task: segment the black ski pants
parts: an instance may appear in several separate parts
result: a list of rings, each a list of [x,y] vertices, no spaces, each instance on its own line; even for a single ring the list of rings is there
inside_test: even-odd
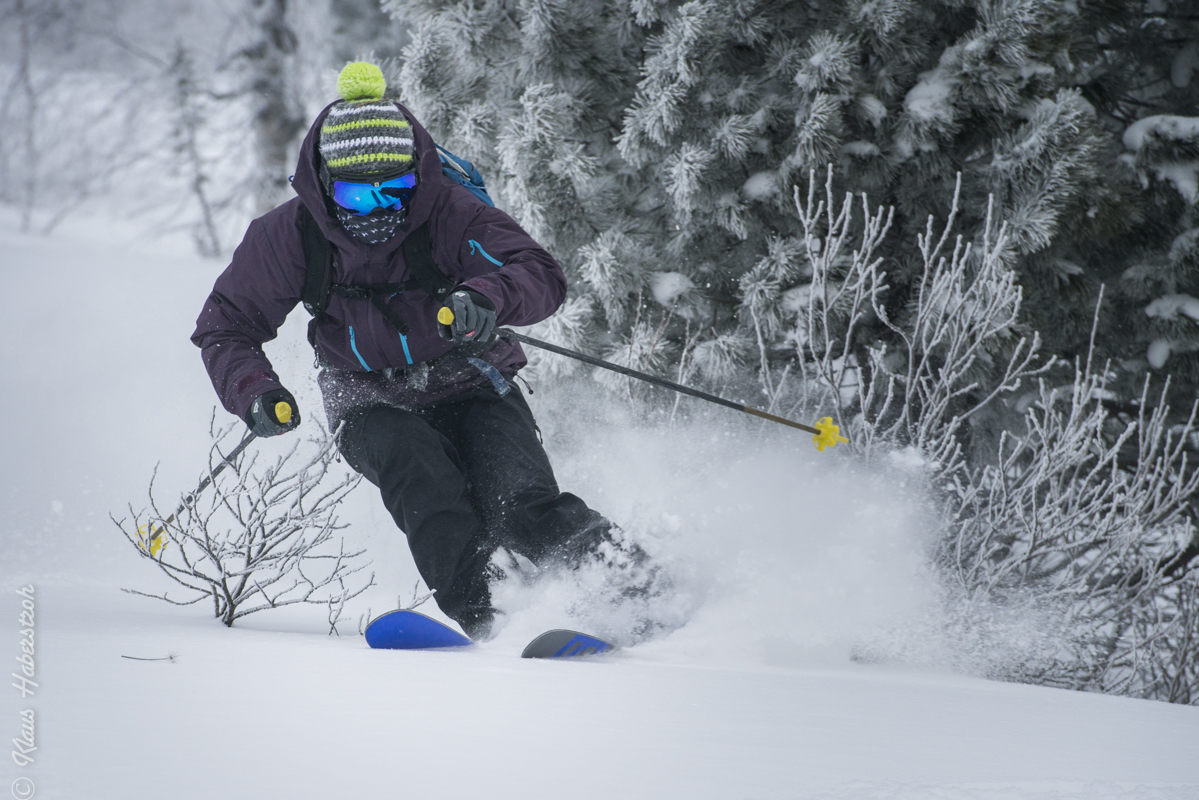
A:
[[[348,413],[339,444],[349,464],[380,489],[384,504],[406,537],[418,570],[445,614],[459,622],[471,637],[486,635],[493,615],[488,588],[488,563],[495,548],[503,546],[540,566],[556,560],[569,563],[597,545],[611,525],[576,496],[559,490],[530,410],[517,385],[513,389],[502,398],[490,388],[473,390],[428,407],[408,410],[385,406],[359,407]]]

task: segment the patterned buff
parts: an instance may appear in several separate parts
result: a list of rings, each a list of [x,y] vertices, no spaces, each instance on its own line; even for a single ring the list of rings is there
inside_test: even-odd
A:
[[[356,61],[346,66],[338,77],[338,91],[343,100],[332,108],[322,124],[318,146],[324,164],[320,174],[326,190],[330,195],[334,178],[358,179],[405,171],[414,167],[412,130],[408,121],[393,102],[382,100],[387,85],[377,65]],[[338,207],[338,220],[354,238],[371,245],[389,240],[406,215],[404,210],[381,209],[366,215],[358,215]]]
[[[406,210],[378,210],[368,215],[361,216],[337,206],[337,216],[340,223],[354,239],[366,244],[380,244],[389,240],[406,217]]]

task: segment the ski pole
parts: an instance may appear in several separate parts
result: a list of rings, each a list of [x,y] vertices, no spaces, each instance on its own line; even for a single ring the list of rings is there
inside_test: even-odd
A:
[[[848,442],[847,438],[840,435],[839,426],[833,424],[831,417],[822,418],[813,426],[803,424],[658,377],[641,372],[517,333],[506,328],[500,328],[496,331],[499,336],[543,349],[655,385],[768,420],[814,434],[813,441],[818,450],[822,452],[827,447],[832,447],[841,442]],[[438,313],[438,321],[444,325],[452,324],[454,317],[450,308],[442,307]]]
[[[257,436],[253,431],[249,431],[234,450],[227,456],[203,479],[195,490],[184,498],[176,510],[153,531],[149,531],[149,525],[139,528],[139,533],[145,536],[148,532],[148,540],[144,549],[153,557],[166,543],[159,544],[157,540],[165,532],[166,526],[172,523],[198,496],[201,492],[209,486],[222,471],[244,452],[246,448]],[[292,409],[290,404],[281,401],[274,406],[277,419],[285,424],[291,419]]]

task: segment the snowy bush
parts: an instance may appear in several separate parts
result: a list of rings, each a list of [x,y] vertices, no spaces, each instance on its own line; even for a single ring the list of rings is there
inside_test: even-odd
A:
[[[1090,357],[1067,368],[1039,354],[1039,338],[1018,336],[1022,293],[1009,266],[1007,226],[988,223],[977,247],[951,234],[958,207],[956,190],[947,224],[938,236],[931,217],[918,241],[923,270],[901,319],[890,320],[877,248],[891,214],[861,201],[863,221],[852,237],[854,197],[835,205],[829,178],[824,200],[794,198],[805,229],[812,274],[792,337],[805,385],[786,393],[810,416],[827,410],[839,416],[860,456],[913,465],[939,509],[941,526],[931,555],[950,592],[954,634],[960,641],[1001,635],[995,616],[1037,618],[1041,637],[1028,643],[984,643],[983,668],[1002,677],[1183,702],[1199,700],[1199,678],[1192,666],[1199,654],[1194,604],[1196,580],[1185,575],[1186,554],[1199,533],[1189,503],[1199,486],[1199,472],[1188,462],[1187,441],[1195,430],[1197,403],[1181,425],[1171,424],[1166,387],[1152,397],[1147,379],[1134,416],[1112,416],[1105,405],[1110,366],[1098,370]],[[854,342],[861,322],[873,313],[896,334],[893,344],[864,348]],[[971,429],[974,420],[1003,414],[1010,418],[994,444]]]
[[[1051,369],[1054,361],[1040,357],[1040,338],[1019,335],[1022,292],[1008,263],[1011,250],[1006,225],[997,228],[990,214],[977,247],[958,234],[946,253],[958,212],[960,181],[954,192],[944,230],[937,236],[931,215],[916,240],[922,263],[906,304],[892,321],[888,301],[895,288],[888,286],[876,253],[890,225],[894,209],[870,212],[866,196],[861,196],[862,224],[854,226],[854,198],[848,194],[838,207],[833,195],[831,169],[821,201],[810,188],[804,203],[796,189],[795,204],[803,227],[812,282],[796,294],[796,321],[789,335],[802,376],[824,392],[803,391],[807,415],[832,411],[868,460],[877,448],[911,447],[952,475],[969,464],[964,428],[1030,379]],[[862,335],[865,322],[876,319],[891,332],[890,341],[878,341]],[[769,365],[763,349],[762,373],[769,382]]]
[[[333,464],[337,456],[335,438],[326,434],[314,444],[316,452],[303,452],[299,442],[272,464],[260,465],[256,456],[238,458],[200,495],[184,497],[180,513],[164,516],[155,500],[151,481],[149,511],[135,512],[130,508],[130,518],[114,521],[139,555],[155,564],[167,577],[187,590],[183,598],[132,590],[125,590],[178,605],[190,605],[210,599],[215,617],[228,626],[250,613],[302,603],[326,606],[332,632],[346,603],[374,584],[374,577],[351,586],[350,579],[368,565],[360,563],[364,551],[346,551],[344,541],[333,537],[342,526],[335,515],[339,505],[362,478],[355,474],[334,475]],[[236,425],[214,431],[208,475],[227,459],[220,451]]]
[[[1102,403],[1107,370],[1096,371],[1090,362],[1075,366],[1072,384],[1056,387],[1041,379],[1026,417],[1026,429],[1001,437],[994,465],[959,472],[943,487],[944,519],[949,534],[939,543],[938,560],[960,591],[959,613],[966,617],[979,605],[1000,603],[1042,615],[1059,629],[1056,651],[1034,650],[1013,667],[1017,676],[1045,683],[1183,702],[1199,699],[1199,683],[1171,687],[1161,677],[1175,670],[1187,670],[1198,654],[1194,614],[1184,613],[1195,578],[1178,581],[1165,574],[1165,568],[1195,538],[1196,528],[1188,502],[1199,486],[1199,473],[1187,461],[1186,438],[1193,431],[1194,410],[1184,426],[1170,426],[1167,405],[1145,391],[1134,419],[1112,420]]]

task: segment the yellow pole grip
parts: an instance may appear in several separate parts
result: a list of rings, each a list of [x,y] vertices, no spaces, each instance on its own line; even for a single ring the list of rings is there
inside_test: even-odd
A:
[[[285,401],[279,401],[274,408],[276,418],[280,423],[287,424],[292,419],[292,409],[289,403]]]
[[[440,324],[448,326],[454,322],[455,316],[451,309],[447,307],[442,307],[437,314],[437,319]]]

